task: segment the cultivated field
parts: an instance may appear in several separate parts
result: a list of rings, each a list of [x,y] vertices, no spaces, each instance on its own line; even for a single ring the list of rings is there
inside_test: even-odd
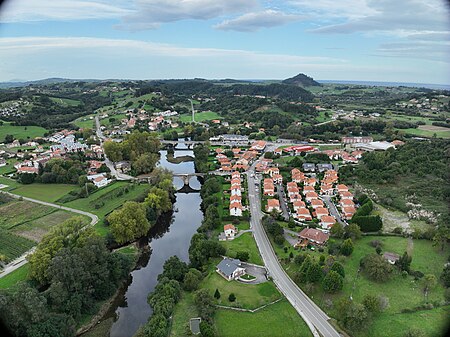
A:
[[[195,113],[195,121],[198,122],[207,121],[215,119],[221,119],[221,116],[215,112],[209,111],[205,111],[207,112],[201,112]],[[180,115],[179,117],[181,122],[191,122],[192,120],[192,114]]]

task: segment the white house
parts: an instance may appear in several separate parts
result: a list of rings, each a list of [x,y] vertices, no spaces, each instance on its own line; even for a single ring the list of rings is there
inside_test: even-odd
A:
[[[240,201],[234,201],[230,203],[230,208],[229,206],[230,211],[230,215],[233,216],[242,216],[242,211],[243,207]]]
[[[236,227],[235,226],[231,224],[228,224],[224,226],[224,231],[226,239],[233,240],[235,236],[237,233]]]

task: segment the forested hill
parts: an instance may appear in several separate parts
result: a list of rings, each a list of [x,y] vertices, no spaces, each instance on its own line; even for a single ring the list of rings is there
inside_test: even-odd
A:
[[[310,86],[321,86],[321,84],[315,81],[313,78],[306,75],[302,73],[299,74],[291,78],[286,79],[282,81],[283,84],[301,86],[301,87]]]
[[[156,81],[144,82],[140,89],[136,91],[136,97],[154,91],[160,91],[165,94],[188,95],[201,95],[203,94],[215,96],[220,95],[238,95],[261,96],[283,99],[293,101],[311,102],[315,96],[312,93],[298,86],[277,83],[267,84],[256,84],[252,83],[244,84],[218,85],[206,80],[170,80],[166,81]]]

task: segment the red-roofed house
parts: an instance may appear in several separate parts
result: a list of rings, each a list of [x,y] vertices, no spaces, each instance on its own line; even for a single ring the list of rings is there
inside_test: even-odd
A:
[[[224,226],[224,231],[226,239],[234,239],[234,237],[237,233],[237,231],[234,225],[230,224],[228,224]]]
[[[282,184],[283,179],[282,175],[278,174],[275,174],[271,177],[273,178],[273,182],[277,184]]]
[[[326,243],[329,238],[329,235],[319,230],[318,230],[311,228],[304,228],[299,234],[299,238],[306,241],[311,244],[318,245],[322,245]]]
[[[320,207],[324,207],[324,205],[322,201],[323,200],[317,199],[313,199],[315,200],[311,200],[311,205],[313,209],[316,209]]]
[[[301,209],[300,207],[294,215],[294,217],[300,220],[305,221],[311,221],[312,219],[311,213],[310,212],[306,207],[302,207]]]
[[[316,216],[319,220],[324,216],[330,215],[329,214],[328,209],[324,207],[319,207],[315,209],[315,212]]]
[[[305,202],[304,202],[300,200],[297,200],[293,202],[293,208],[296,213],[300,208],[305,208]]]
[[[230,215],[233,216],[242,216],[242,213],[243,207],[241,203],[242,202],[236,201],[232,201],[234,202],[230,202],[229,211],[230,209]]]
[[[336,222],[336,220],[334,216],[326,215],[324,216],[322,216],[320,220],[321,227],[324,229],[330,229]]]
[[[342,213],[343,217],[347,220],[351,219],[352,217],[356,211],[355,207],[351,206],[349,207],[343,207],[342,209]]]
[[[308,192],[307,194],[306,192],[305,199],[306,201],[310,202],[315,199],[318,199],[318,196],[316,192]]]
[[[281,210],[279,200],[275,199],[268,199],[267,202],[266,211],[269,212],[273,212],[271,211],[276,210],[277,212],[281,212]]]

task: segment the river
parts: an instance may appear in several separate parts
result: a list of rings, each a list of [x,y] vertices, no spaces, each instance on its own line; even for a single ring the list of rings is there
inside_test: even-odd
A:
[[[132,337],[139,327],[147,322],[153,311],[147,303],[147,295],[154,290],[157,283],[157,276],[162,272],[164,263],[169,257],[176,255],[184,261],[188,262],[188,251],[191,238],[201,223],[203,215],[200,209],[201,199],[199,193],[176,193],[176,201],[174,205],[174,212],[172,218],[159,221],[150,232],[148,240],[152,252],[144,256],[140,263],[141,267],[131,272],[131,281],[121,297],[112,309],[112,313],[115,313],[116,319],[111,328],[110,337]],[[169,163],[166,158],[167,152],[162,150],[161,154],[160,165],[176,173],[195,173],[194,162],[184,162],[177,164]],[[201,185],[196,177],[191,177],[190,186],[194,189],[200,189]],[[177,157],[187,155],[194,156],[192,151],[176,151],[173,156]],[[174,184],[177,190],[184,185],[180,178],[174,178]]]

